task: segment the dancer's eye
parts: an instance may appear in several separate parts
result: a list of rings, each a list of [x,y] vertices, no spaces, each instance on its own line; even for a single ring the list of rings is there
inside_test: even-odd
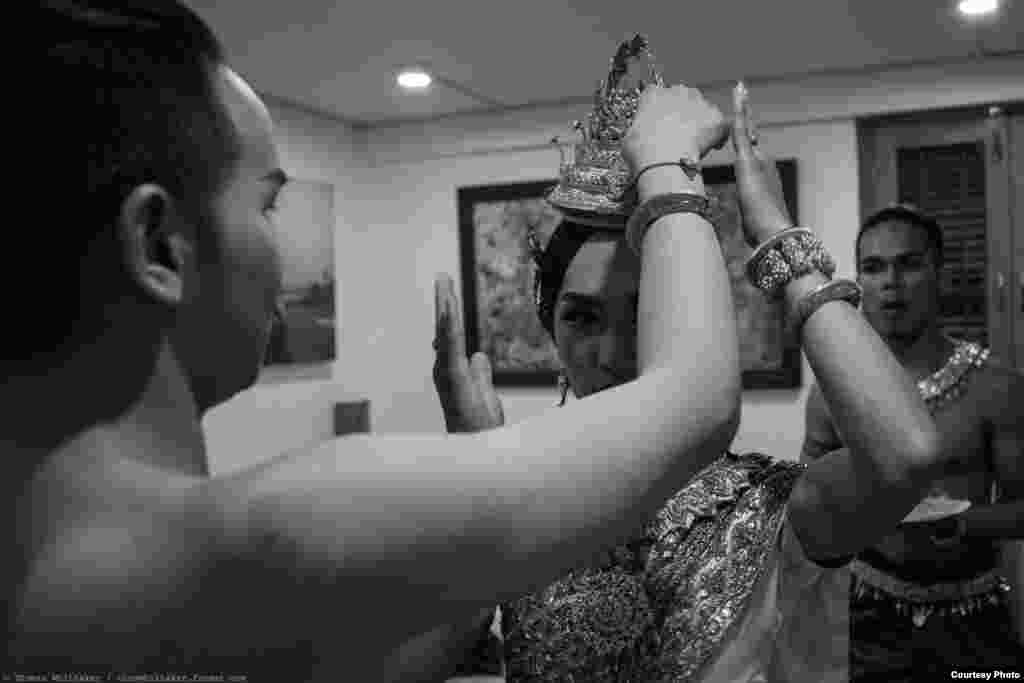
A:
[[[562,320],[572,327],[584,327],[595,324],[599,321],[599,317],[593,312],[581,310],[571,310],[563,313]]]

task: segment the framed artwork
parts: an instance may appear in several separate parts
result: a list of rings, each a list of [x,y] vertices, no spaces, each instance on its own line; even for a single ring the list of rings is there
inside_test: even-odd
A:
[[[544,245],[560,220],[560,214],[543,200],[557,180],[543,181],[458,188],[457,192],[464,319],[468,352],[484,351],[492,361],[495,386],[555,386],[559,366],[555,347],[537,317],[532,296],[533,263],[527,248],[527,234],[536,229]],[[801,386],[800,349],[795,345],[787,344],[783,334],[783,313],[780,305],[766,301],[762,294],[745,280],[744,264],[751,251],[744,241],[736,197],[735,175],[731,166],[704,167],[703,176],[713,203],[713,220],[723,250],[732,286],[739,336],[744,389],[792,388]],[[788,207],[796,222],[796,164],[792,159],[777,162]]]
[[[278,199],[278,211],[274,219],[282,267],[284,288],[272,326],[261,379],[272,380],[329,377],[331,364],[335,356],[334,189],[329,183],[292,179],[282,190]]]
[[[801,384],[801,352],[798,344],[787,342],[784,335],[784,314],[782,304],[768,301],[761,292],[746,280],[745,263],[753,250],[745,242],[738,205],[734,169],[730,164],[703,168],[702,174],[713,203],[712,220],[722,248],[732,288],[739,341],[743,389],[798,388]],[[776,162],[788,210],[794,222],[799,225],[797,207],[796,160],[780,160]]]
[[[559,367],[555,346],[536,315],[532,291],[533,263],[527,248],[527,234],[535,228],[544,245],[561,219],[561,214],[543,199],[557,181],[544,181],[460,188],[457,190],[463,303],[467,352],[485,351],[491,359],[495,386],[555,386]]]

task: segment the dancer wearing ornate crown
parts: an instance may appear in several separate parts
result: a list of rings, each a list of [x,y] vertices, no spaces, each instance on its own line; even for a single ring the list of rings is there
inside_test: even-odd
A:
[[[986,347],[946,336],[939,327],[939,300],[943,242],[940,224],[911,205],[895,205],[878,210],[863,223],[856,242],[858,279],[863,289],[863,314],[917,383],[920,395],[934,416],[947,454],[942,475],[916,509],[873,547],[865,551],[850,565],[854,576],[850,594],[852,681],[911,681],[930,675],[946,677],[951,670],[983,667],[1011,670],[1024,664],[1024,647],[1011,619],[1011,586],[999,571],[1001,552],[1012,571],[1024,537],[1024,375],[992,356]],[[842,444],[821,392],[814,387],[808,401],[804,462],[812,463]]]
[[[733,137],[740,200],[747,239],[756,249],[748,265],[748,277],[769,296],[784,299],[791,333],[798,336],[849,445],[808,467],[758,454],[726,454],[688,481],[680,480],[680,490],[648,523],[601,556],[547,586],[502,607],[506,672],[508,681],[814,681],[846,680],[846,612],[821,609],[837,603],[826,596],[846,592],[848,576],[843,567],[854,553],[871,544],[915,506],[939,465],[934,426],[899,364],[855,308],[860,291],[854,282],[831,279],[834,265],[811,230],[793,227],[783,203],[775,165],[762,159],[749,132],[746,92],[737,86]],[[624,137],[592,135],[584,140],[549,200],[567,215],[538,257],[537,302],[541,321],[554,338],[571,392],[579,398],[617,392],[636,376],[636,357],[650,343],[636,326],[649,314],[642,300],[647,287],[641,263],[658,248],[647,240],[661,228],[661,216],[677,214],[700,217],[691,227],[714,239],[697,156],[678,155],[670,146],[637,144],[651,126],[684,128],[661,87],[650,85],[641,92],[635,122]],[[462,349],[439,344],[448,353],[438,390],[450,424],[483,430],[500,424],[500,411],[468,410],[473,404],[497,404],[488,382],[450,362]],[[631,111],[627,91],[609,106],[599,90],[599,103],[586,129],[601,132],[606,118],[623,131],[618,114]],[[714,345],[692,347],[695,362],[723,351]],[[439,634],[424,635],[403,653],[412,656]],[[460,332],[442,324],[438,330],[451,339]],[[666,386],[666,401],[679,388]],[[869,399],[886,395],[884,405]],[[682,390],[700,393],[697,384]],[[685,325],[676,334],[692,334]]]
[[[45,88],[29,122],[40,160],[60,156],[62,163],[47,168],[47,182],[20,181],[18,196],[46,209],[43,229],[9,231],[17,254],[45,254],[57,292],[46,307],[11,302],[23,330],[5,338],[0,387],[0,591],[5,639],[0,667],[6,675],[74,672],[104,680],[130,674],[218,672],[254,681],[373,680],[378,661],[418,630],[461,619],[555,577],[641,522],[733,439],[739,402],[735,328],[717,245],[696,216],[663,217],[646,238],[638,380],[556,414],[477,434],[402,436],[361,435],[329,440],[226,475],[210,477],[201,418],[256,380],[282,276],[274,237],[273,204],[286,180],[271,117],[257,94],[227,63],[211,29],[179,0],[62,0],[34,3],[38,25],[30,58],[58,88]],[[664,106],[687,126],[646,126],[635,142],[678,155],[699,155],[728,137],[721,114],[687,89],[676,89]],[[310,668],[335,657],[342,673],[311,677]],[[5,267],[7,290],[14,290],[20,273]],[[714,355],[695,358],[691,351],[716,345]],[[674,333],[689,324],[696,326],[686,339]]]

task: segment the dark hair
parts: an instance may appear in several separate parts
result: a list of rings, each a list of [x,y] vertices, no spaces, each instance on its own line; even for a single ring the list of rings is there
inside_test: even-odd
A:
[[[536,265],[534,280],[534,297],[538,315],[543,326],[554,340],[554,314],[556,301],[566,272],[575,255],[593,232],[593,229],[567,220],[562,220],[555,229],[543,250],[534,254]]]
[[[929,245],[935,257],[934,261],[936,268],[941,268],[943,257],[943,236],[941,227],[936,220],[911,204],[901,203],[885,207],[871,214],[863,223],[857,235],[855,247],[855,256],[858,273],[860,269],[860,246],[864,233],[870,229],[886,221],[900,221],[925,229]]]
[[[135,187],[150,182],[165,188],[185,214],[199,225],[206,216],[208,202],[232,173],[240,152],[237,134],[214,89],[214,69],[225,60],[222,48],[209,27],[190,9],[176,0],[44,0],[39,8],[41,20],[29,40],[43,42],[42,72],[32,69],[40,94],[33,94],[27,132],[36,147],[29,152],[40,166],[26,175],[25,194],[38,204],[42,223],[22,232],[19,255],[25,257],[37,281],[57,285],[58,296],[45,301],[26,302],[15,325],[26,333],[5,338],[4,359],[25,360],[41,350],[52,349],[97,323],[99,305],[72,295],[87,278],[117,276],[120,259],[112,252],[109,266],[84,272],[84,253],[117,249],[113,230],[122,202]],[[23,274],[18,280],[4,280],[9,293],[26,280]]]

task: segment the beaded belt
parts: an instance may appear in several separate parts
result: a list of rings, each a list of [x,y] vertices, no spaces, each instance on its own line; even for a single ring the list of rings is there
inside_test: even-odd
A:
[[[967,580],[958,582],[944,582],[926,585],[909,582],[884,572],[857,558],[849,565],[855,579],[852,598],[857,599],[866,598],[891,603],[902,616],[910,616],[915,626],[922,627],[930,616],[966,616],[979,611],[987,606],[999,605],[1011,588],[1007,581],[993,569]]]

